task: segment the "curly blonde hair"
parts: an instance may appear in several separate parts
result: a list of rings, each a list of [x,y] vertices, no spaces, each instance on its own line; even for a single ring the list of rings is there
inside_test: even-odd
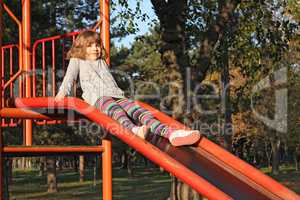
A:
[[[71,48],[68,52],[66,58],[69,59],[73,58],[86,59],[86,48],[91,45],[91,44],[96,43],[100,44],[101,51],[100,53],[100,57],[98,58],[105,59],[106,57],[106,52],[101,41],[98,33],[92,30],[84,30],[77,36]]]

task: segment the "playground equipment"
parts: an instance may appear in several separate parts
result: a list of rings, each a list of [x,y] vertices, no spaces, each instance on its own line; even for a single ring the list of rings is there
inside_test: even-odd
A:
[[[37,147],[32,145],[32,123],[42,124],[49,123],[54,124],[66,119],[65,115],[56,111],[61,110],[69,110],[75,113],[75,118],[86,118],[99,124],[109,132],[123,141],[138,151],[146,157],[162,167],[192,187],[198,192],[209,199],[227,200],[231,199],[252,200],[298,200],[299,196],[253,167],[210,141],[204,137],[195,146],[175,147],[171,146],[166,139],[153,135],[147,137],[146,141],[134,135],[130,131],[125,129],[114,120],[103,114],[98,110],[80,99],[71,97],[65,99],[61,102],[55,102],[53,97],[56,92],[56,78],[55,74],[57,59],[56,55],[57,44],[62,45],[62,55],[64,55],[65,39],[73,40],[77,33],[72,33],[60,36],[51,37],[36,41],[31,48],[30,43],[30,0],[23,0],[22,9],[23,13],[22,22],[18,20],[4,3],[0,0],[0,2],[4,9],[18,25],[20,41],[18,45],[1,46],[2,69],[0,75],[2,82],[0,91],[2,102],[0,109],[1,124],[0,133],[0,171],[0,199],[3,200],[3,158],[9,156],[24,156],[68,154],[101,154],[103,162],[103,200],[112,200],[112,179],[111,140],[103,139],[101,146],[85,147]],[[3,146],[1,128],[20,125],[20,121],[14,119],[23,119],[24,146],[17,147]],[[109,0],[100,0],[100,13],[101,39],[109,56]],[[188,128],[161,112],[146,104],[137,102],[143,107],[151,111],[154,116],[164,123],[181,128]],[[46,66],[45,46],[47,42],[51,44],[51,72],[52,88],[49,94],[46,78]],[[18,96],[14,101],[14,107],[7,107],[4,102],[13,95],[14,84],[18,80],[19,87]],[[8,50],[10,57],[9,80],[5,81],[7,71],[3,55]],[[37,84],[37,52],[41,53],[41,81]],[[12,69],[14,52],[18,52],[18,60],[19,70],[14,73]],[[43,89],[41,94],[35,93],[38,87]],[[3,95],[9,89],[8,96]],[[64,67],[64,60],[63,56],[61,62]]]

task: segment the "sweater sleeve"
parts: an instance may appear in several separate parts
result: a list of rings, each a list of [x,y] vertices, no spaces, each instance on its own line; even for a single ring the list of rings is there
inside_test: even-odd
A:
[[[60,92],[63,92],[64,95],[70,95],[72,87],[74,82],[77,78],[79,71],[79,60],[74,58],[71,58],[69,64],[67,68],[67,70],[62,83],[59,89]]]

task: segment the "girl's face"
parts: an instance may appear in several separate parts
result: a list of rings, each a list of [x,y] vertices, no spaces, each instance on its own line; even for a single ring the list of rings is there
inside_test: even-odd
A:
[[[97,60],[100,56],[101,48],[100,50],[100,45],[97,43],[93,43],[89,45],[86,48],[86,59],[89,60]]]

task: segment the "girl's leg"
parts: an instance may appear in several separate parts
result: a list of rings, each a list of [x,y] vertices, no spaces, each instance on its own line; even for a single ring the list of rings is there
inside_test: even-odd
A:
[[[199,131],[195,130],[183,130],[173,129],[161,123],[161,122],[154,118],[152,114],[147,110],[141,107],[133,101],[128,99],[122,98],[123,99],[118,99],[117,102],[127,113],[130,117],[139,122],[146,125],[151,128],[151,131],[155,134],[162,136],[168,139],[173,146],[191,145],[198,141],[200,139],[200,135]]]
[[[175,130],[161,123],[159,120],[155,119],[153,115],[147,110],[141,107],[133,101],[125,98],[121,98],[123,99],[117,99],[116,101],[126,112],[134,121],[137,121],[141,123],[150,127],[152,133],[168,138],[169,138],[170,134]]]
[[[102,97],[97,100],[96,107],[104,113],[116,120],[122,125],[126,128],[131,129],[134,127],[135,127],[135,125],[128,117],[126,113],[115,101],[112,97],[109,97],[105,96],[103,97]]]
[[[145,126],[139,127],[134,124],[128,117],[126,112],[118,105],[112,97],[109,97],[106,96],[102,97],[97,100],[96,107],[101,110],[101,111],[117,121],[126,128],[130,130],[142,138],[146,138],[145,137],[147,131],[147,127]]]

